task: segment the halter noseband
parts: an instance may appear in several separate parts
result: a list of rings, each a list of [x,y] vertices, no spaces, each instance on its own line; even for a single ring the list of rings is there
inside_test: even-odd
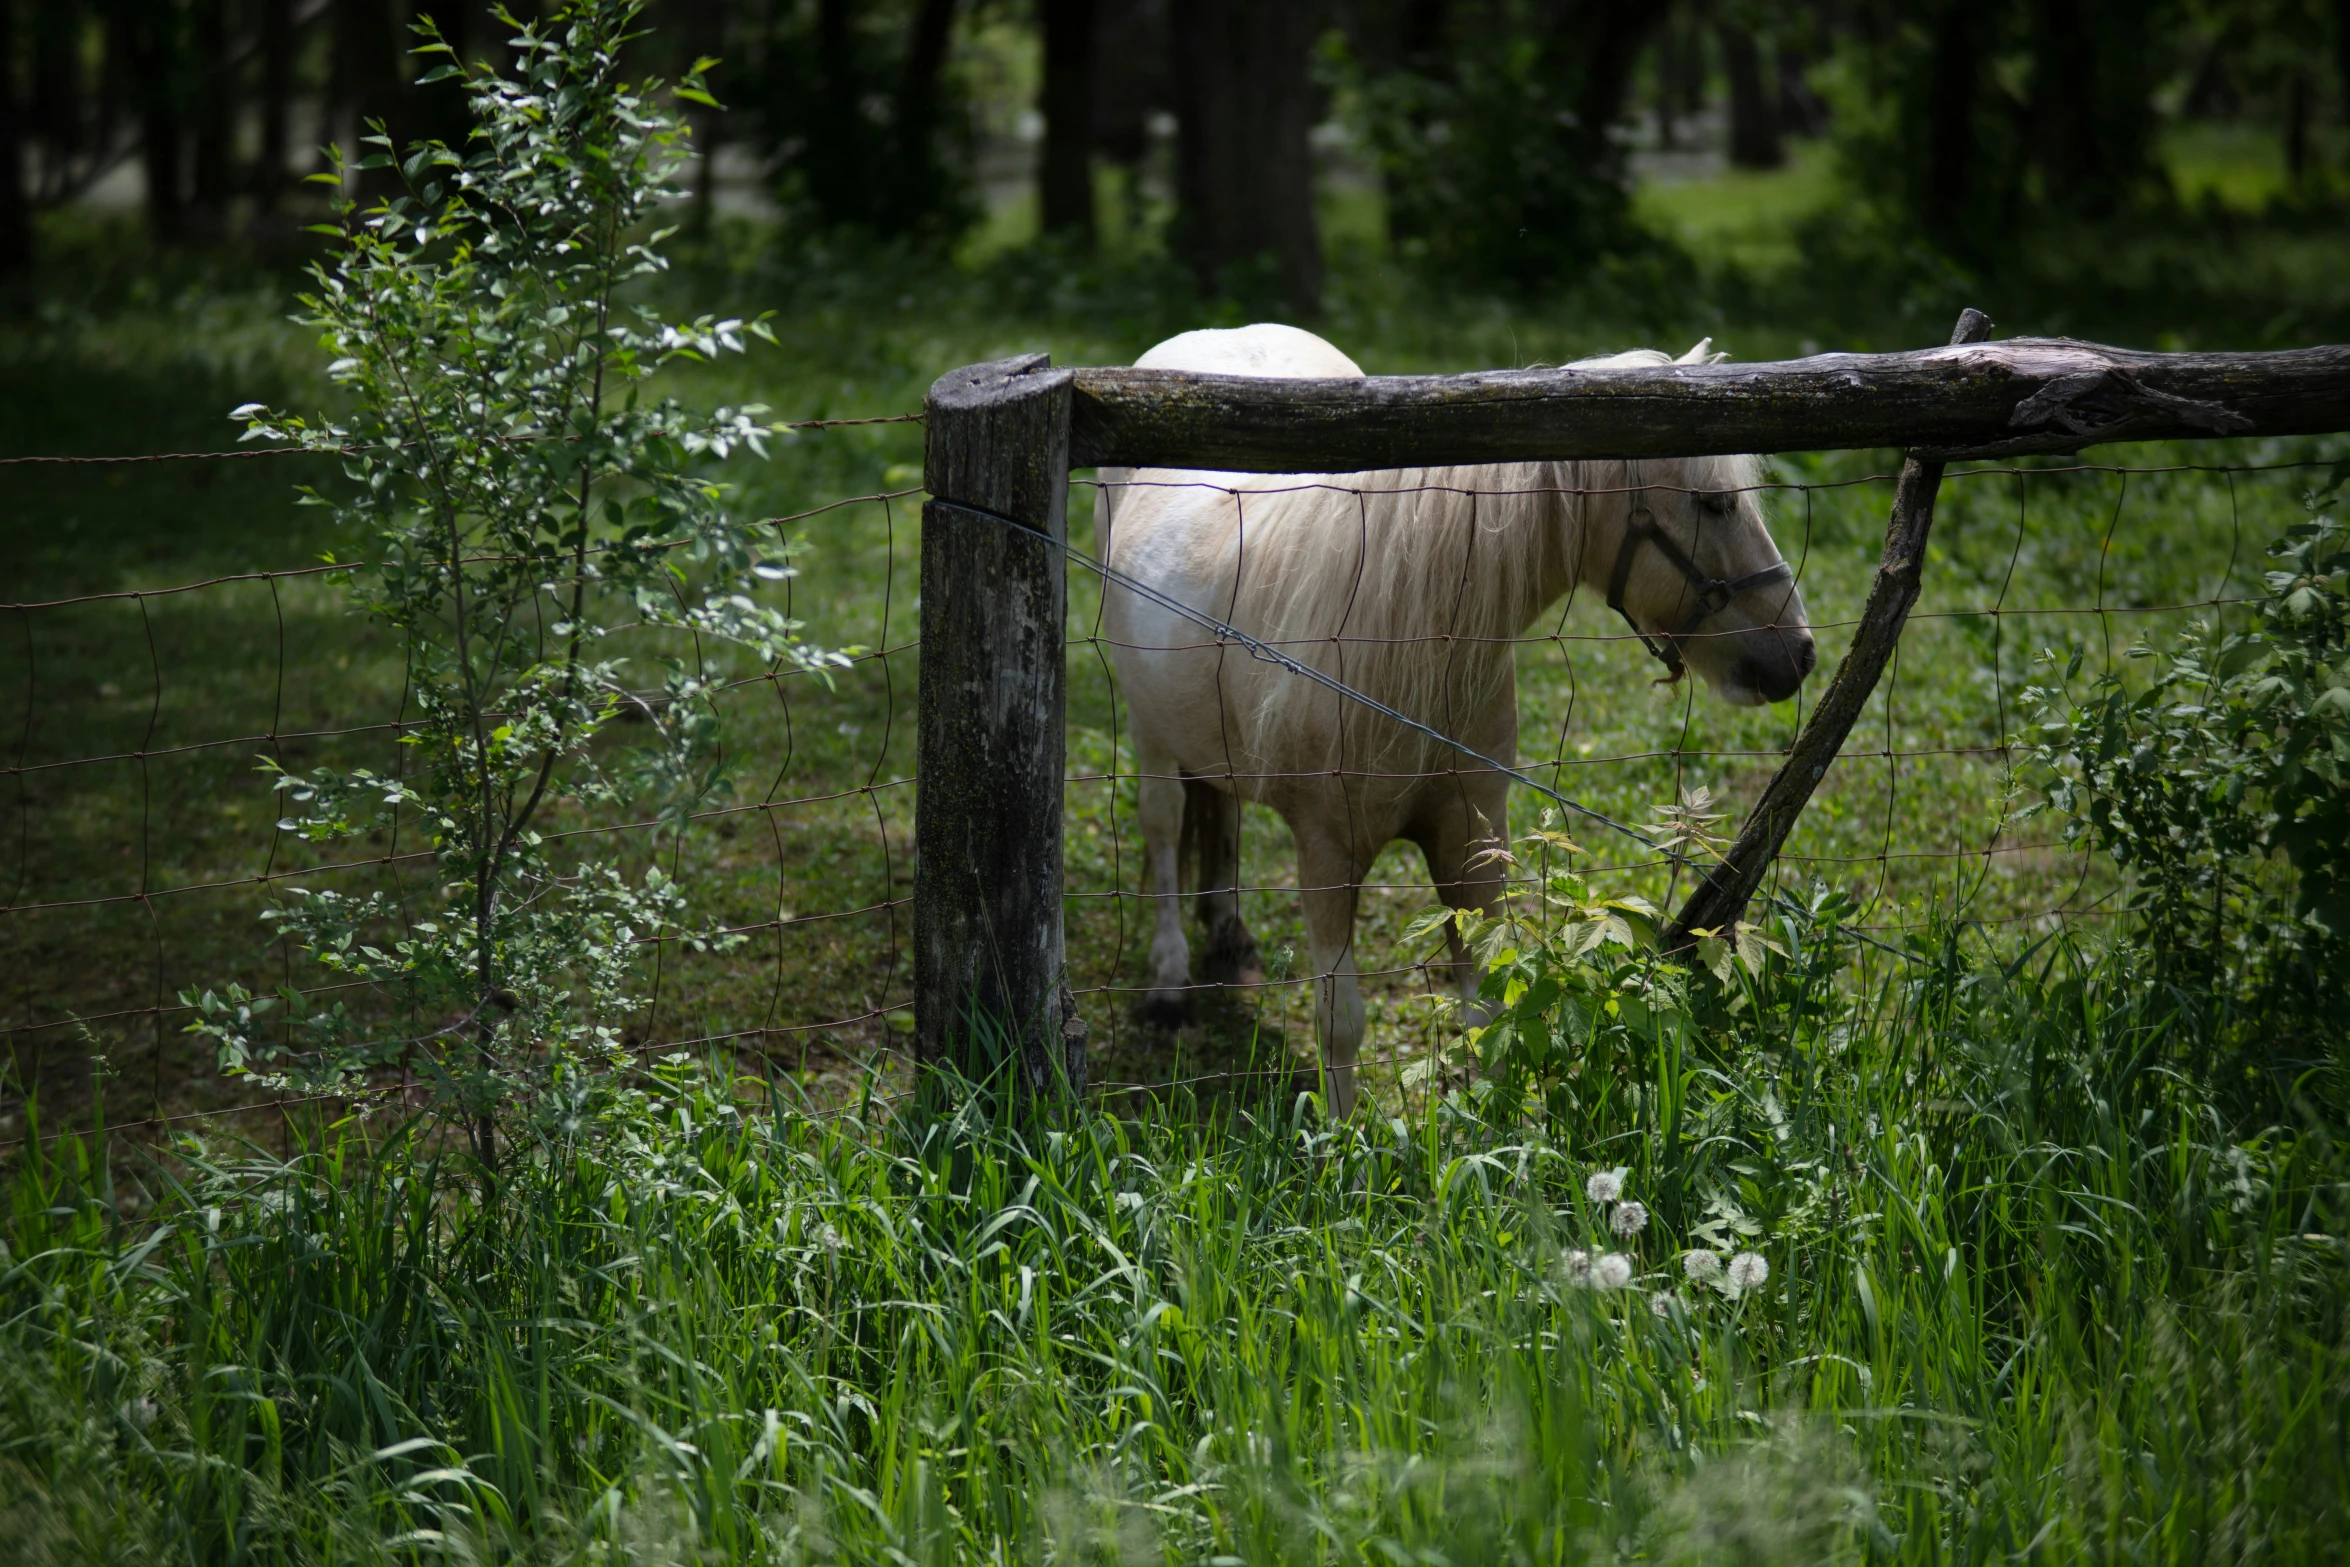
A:
[[[1765,568],[1731,579],[1708,577],[1682,548],[1658,525],[1645,499],[1646,489],[1634,489],[1624,537],[1620,543],[1611,574],[1606,604],[1624,618],[1648,652],[1666,665],[1673,679],[1679,679],[1684,668],[1678,642],[1696,632],[1703,622],[1722,612],[1738,594],[1776,582],[1793,580],[1793,568],[1783,560]],[[1624,595],[1636,554],[1643,543],[1653,546],[1697,594],[1697,602],[1677,629],[1657,637],[1643,631],[1624,606]],[[1633,484],[1639,485],[1638,470],[1633,465]]]

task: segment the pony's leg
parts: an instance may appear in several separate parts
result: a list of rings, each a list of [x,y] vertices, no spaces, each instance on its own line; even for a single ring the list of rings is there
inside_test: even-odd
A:
[[[1201,779],[1187,779],[1184,783],[1184,829],[1197,871],[1197,907],[1205,938],[1201,977],[1214,984],[1250,987],[1261,985],[1264,977],[1258,951],[1240,915],[1239,858],[1242,804],[1237,797]]]
[[[1139,811],[1149,895],[1153,899],[1155,928],[1151,956],[1151,990],[1139,1001],[1137,1012],[1146,1022],[1170,1028],[1190,1020],[1189,953],[1181,921],[1180,854],[1186,788],[1171,757],[1151,754],[1137,747]]]
[[[1364,1009],[1358,981],[1353,936],[1362,869],[1341,845],[1300,838],[1299,861],[1304,918],[1315,976],[1316,1024],[1332,1115],[1342,1118],[1351,1115],[1356,1099],[1355,1065],[1364,1029]]]
[[[1497,852],[1505,847],[1501,825],[1506,822],[1507,780],[1478,775],[1462,780],[1462,788],[1440,808],[1431,827],[1419,839],[1430,877],[1445,907],[1493,916],[1501,909],[1507,865]],[[1490,1009],[1477,997],[1480,975],[1456,925],[1448,924],[1445,977],[1460,996],[1462,1021],[1474,1028],[1490,1021]]]

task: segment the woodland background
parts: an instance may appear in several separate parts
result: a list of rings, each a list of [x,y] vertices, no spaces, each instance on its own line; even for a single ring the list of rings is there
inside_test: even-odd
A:
[[[692,218],[765,217],[756,247],[865,255],[873,244],[966,260],[1017,248],[1059,270],[1098,256],[1163,260],[1205,296],[1310,318],[1349,246],[1405,263],[1416,288],[1544,296],[1610,279],[1638,300],[1745,281],[1791,318],[1860,302],[1878,310],[1951,278],[2037,277],[2034,304],[2107,304],[2132,252],[2238,248],[2246,222],[2301,234],[2338,227],[2350,185],[2350,0],[1959,0],[1955,3],[1765,0],[1294,0],[655,0],[640,65],[671,75],[703,56],[726,112],[704,114]],[[43,213],[136,210],[147,238],[163,248],[245,246],[261,260],[300,252],[323,197],[303,180],[378,121],[396,138],[462,138],[464,110],[454,85],[415,86],[414,22],[428,10],[460,54],[498,56],[511,29],[484,5],[367,0],[5,0],[0,5],[0,272],[38,267]],[[1782,177],[1681,205],[1640,196],[1728,169]],[[2318,299],[2291,288],[2258,326],[2304,337]],[[1722,232],[1725,214],[1760,204],[1782,220],[1760,248]]]

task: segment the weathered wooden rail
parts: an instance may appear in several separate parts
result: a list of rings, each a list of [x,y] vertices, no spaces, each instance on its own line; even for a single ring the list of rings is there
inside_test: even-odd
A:
[[[2020,338],[1890,354],[1828,354],[1784,362],[1301,380],[1203,375],[1121,368],[1075,370],[1071,459],[1076,465],[1158,466],[1256,472],[1339,472],[1463,463],[1898,447],[1945,459],[2072,451],[2099,442],[2225,435],[2326,433],[2350,427],[2350,345],[2264,353],[2146,353],[2060,339]]]
[[[1989,320],[1966,311],[1947,347],[1892,354],[1828,354],[1791,362],[1299,380],[1053,366],[1040,354],[959,369],[939,379],[928,398],[919,701],[915,974],[918,1054],[972,1071],[994,1071],[1002,1045],[1017,1047],[1017,1082],[1038,1095],[1083,1088],[1085,1052],[1063,977],[1061,877],[1065,683],[1066,479],[1072,468],[1107,466],[1321,474],[1492,462],[1895,447],[1908,450],[1877,576],[1852,647],[1729,854],[1698,887],[1676,921],[1674,939],[1738,919],[1873,690],[1916,597],[1943,462],[2064,451],[2121,440],[2331,433],[2350,429],[2350,345],[2263,353],[2147,353],[2061,339],[1988,340]]]

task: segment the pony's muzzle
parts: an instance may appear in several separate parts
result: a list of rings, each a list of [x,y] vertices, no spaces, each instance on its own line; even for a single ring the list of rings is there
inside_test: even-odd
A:
[[[1776,627],[1746,636],[1730,674],[1729,686],[1752,694],[1758,703],[1771,704],[1789,700],[1818,665],[1816,643],[1808,629]]]

